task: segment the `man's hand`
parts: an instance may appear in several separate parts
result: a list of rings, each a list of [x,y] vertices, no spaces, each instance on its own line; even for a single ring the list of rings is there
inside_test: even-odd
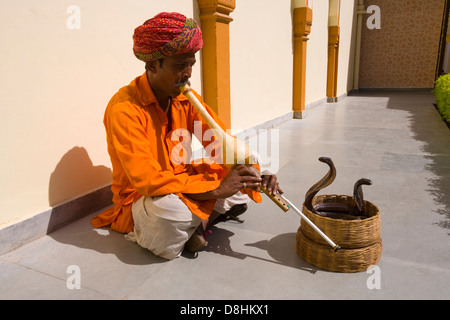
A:
[[[262,182],[261,183],[263,187],[267,189],[268,192],[274,194],[272,195],[276,195],[277,192],[281,194],[283,193],[278,184],[276,175],[272,174],[269,172],[263,172],[262,178]]]
[[[252,168],[242,164],[240,164],[232,168],[225,178],[221,181],[220,186],[216,189],[205,193],[193,194],[185,194],[195,200],[217,199],[230,197],[235,194],[242,189],[247,188],[252,188],[259,191],[259,186],[262,180],[258,171],[252,169]]]
[[[276,175],[272,174],[269,172],[263,172],[262,177],[256,168],[252,166],[248,166],[241,164],[232,168],[226,177],[221,182],[220,186],[216,189],[205,193],[195,194],[185,194],[195,200],[215,199],[226,198],[232,196],[242,189],[251,188],[259,192],[261,192],[260,186],[261,184],[270,192],[274,195],[278,192],[282,194],[283,192],[278,184]]]
[[[217,198],[226,198],[231,196],[235,194],[242,189],[247,188],[258,188],[263,179],[259,176],[259,172],[245,165],[240,164],[231,169],[227,176],[223,179],[219,187],[215,190]]]

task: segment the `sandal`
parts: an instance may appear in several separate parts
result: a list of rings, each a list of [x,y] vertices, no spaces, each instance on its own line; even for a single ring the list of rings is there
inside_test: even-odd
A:
[[[247,204],[237,204],[239,205],[235,205],[229,210],[225,213],[220,215],[214,222],[214,224],[220,222],[224,222],[229,220],[233,220],[243,224],[244,220],[239,219],[238,216],[242,214],[246,211],[248,207]]]

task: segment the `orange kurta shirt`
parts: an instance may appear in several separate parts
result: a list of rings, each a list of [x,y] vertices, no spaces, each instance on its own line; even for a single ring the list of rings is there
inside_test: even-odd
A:
[[[218,188],[222,179],[226,176],[228,169],[216,163],[192,164],[186,157],[190,148],[190,137],[201,132],[202,137],[197,137],[206,148],[211,141],[202,140],[203,133],[209,128],[188,99],[181,94],[171,102],[171,128],[165,112],[160,108],[144,73],[116,93],[110,101],[105,111],[104,122],[107,138],[107,145],[112,165],[112,178],[113,206],[92,219],[91,223],[95,227],[111,226],[113,230],[124,233],[132,231],[134,226],[131,210],[132,203],[142,196],[159,196],[173,193],[179,196],[191,211],[202,219],[207,219],[213,209],[216,200],[193,200],[182,193],[204,193]],[[255,202],[262,202],[260,194],[249,189],[244,190]],[[225,129],[224,125],[214,112],[202,102],[205,107],[218,124]],[[201,121],[201,126],[194,128],[195,121]],[[193,93],[202,101],[200,95]]]

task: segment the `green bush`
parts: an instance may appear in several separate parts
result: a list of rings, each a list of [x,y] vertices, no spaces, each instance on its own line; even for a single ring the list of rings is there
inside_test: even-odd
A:
[[[448,123],[450,123],[450,74],[446,74],[441,76],[436,80],[435,87],[432,92],[434,93],[437,106],[437,108],[443,119]]]

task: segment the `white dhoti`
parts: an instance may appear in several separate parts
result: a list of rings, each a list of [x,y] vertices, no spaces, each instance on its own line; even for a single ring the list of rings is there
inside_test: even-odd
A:
[[[134,223],[134,230],[126,235],[126,239],[136,242],[141,246],[153,252],[156,255],[171,260],[177,257],[182,253],[184,246],[200,224],[202,220],[197,216],[192,213],[179,197],[174,194],[156,197],[142,197],[132,204],[132,212]],[[248,204],[251,200],[246,194],[238,193],[226,199],[217,199],[214,210],[221,214],[225,213],[235,205],[240,204]]]

